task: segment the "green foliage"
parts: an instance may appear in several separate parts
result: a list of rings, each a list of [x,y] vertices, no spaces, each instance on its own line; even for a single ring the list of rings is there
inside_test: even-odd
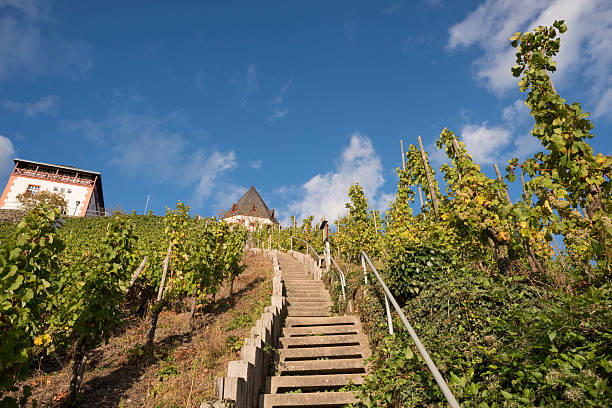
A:
[[[424,184],[424,169],[415,148],[408,149],[409,169],[399,171],[398,195],[387,214],[385,232],[386,264],[380,268],[420,338],[463,407],[607,406],[612,399],[609,380],[612,369],[609,346],[612,339],[610,267],[612,232],[610,221],[612,157],[594,153],[587,141],[594,126],[577,103],[568,105],[555,91],[548,73],[555,70],[554,58],[561,42],[556,36],[567,29],[562,21],[550,27],[538,27],[533,33],[515,34],[511,40],[518,52],[513,74],[521,77],[520,90],[529,92],[525,101],[536,121],[532,134],[540,140],[545,150],[521,164],[515,159],[510,162],[508,179],[513,182],[517,168],[528,177],[523,198],[515,204],[509,202],[503,181],[487,177],[450,130],[444,128],[437,143],[451,161],[441,167],[447,186],[446,195],[440,194],[439,217],[434,217],[427,205],[419,215],[413,215],[409,205],[414,199],[412,188]],[[444,398],[400,323],[395,321],[396,336],[385,337],[384,298],[376,286],[365,285],[350,272],[347,294],[355,300],[364,326],[374,344],[379,345],[372,357],[372,371],[362,390],[362,403],[369,407],[446,406]],[[554,234],[562,235],[565,249],[554,258],[550,244]],[[366,252],[375,252],[377,247],[364,245]]]
[[[92,256],[88,254],[81,264],[85,269],[83,275],[84,283],[79,292],[80,296],[79,305],[80,313],[75,323],[75,329],[79,342],[89,349],[95,346],[101,341],[108,341],[112,330],[120,321],[121,315],[118,311],[123,303],[125,291],[131,275],[131,255],[137,239],[133,232],[133,228],[120,216],[115,216],[111,222],[101,245],[101,252]]]
[[[405,308],[415,329],[463,407],[500,406],[603,406],[612,396],[607,380],[611,370],[607,345],[611,339],[609,310],[611,287],[593,288],[578,296],[557,291],[546,291],[532,287],[529,281],[523,278],[490,277],[472,270],[465,270],[433,277],[426,282],[419,294],[408,301]],[[374,407],[445,406],[444,399],[411,341],[404,330],[397,330],[400,324],[396,322],[396,336],[385,338],[373,357],[373,370],[362,391],[364,405]]]
[[[146,294],[153,292],[158,286],[169,240],[174,243],[169,276],[164,296],[170,299],[181,299],[194,293],[198,296],[215,293],[225,278],[233,279],[244,269],[240,263],[246,234],[244,228],[231,229],[224,223],[219,223],[215,220],[189,216],[189,207],[179,202],[176,210],[168,211],[167,217],[130,215],[106,217],[59,219],[60,210],[44,206],[34,209],[17,225],[3,224],[4,239],[0,254],[0,404],[26,404],[31,391],[26,387],[22,387],[18,400],[4,396],[7,391],[16,392],[15,384],[26,376],[33,357],[45,352],[66,351],[76,343],[75,357],[81,358],[100,343],[107,340],[128,310],[123,306],[131,275],[146,255],[149,261],[138,279]]]
[[[44,317],[49,308],[51,297],[53,293],[50,289],[51,283],[60,269],[60,260],[58,255],[64,248],[64,243],[57,237],[56,224],[60,210],[44,206],[31,212],[18,224],[13,238],[0,249],[0,404],[18,403],[10,397],[2,397],[5,391],[15,391],[15,383],[27,373],[28,363],[36,338],[44,333]],[[40,338],[36,343],[43,344]],[[48,343],[48,336],[43,339]]]
[[[66,199],[62,193],[53,192],[48,190],[42,190],[36,193],[33,193],[29,191],[19,194],[16,197],[20,204],[21,209],[29,212],[43,205],[53,208],[58,208],[63,211],[67,207],[68,203]]]
[[[350,259],[355,260],[359,259],[360,252],[363,248],[367,248],[371,251],[371,256],[379,256],[382,250],[382,237],[375,228],[375,217],[377,226],[381,226],[381,221],[376,213],[370,210],[362,187],[358,184],[353,184],[349,190],[349,196],[352,202],[345,204],[350,214],[345,217],[339,219],[339,227],[340,232],[336,238],[337,244],[340,248],[343,255]]]
[[[389,261],[388,284],[389,288],[401,305],[405,304],[408,300],[418,295],[431,279],[442,279],[452,265],[450,258],[445,252],[434,246],[423,244],[416,246],[408,244],[396,253],[391,254]]]
[[[569,104],[556,93],[548,73],[556,71],[556,63],[553,59],[560,50],[560,39],[556,33],[563,33],[568,29],[563,21],[556,21],[552,27],[539,26],[532,32],[514,34],[511,38],[512,46],[517,48],[516,59],[517,64],[512,69],[512,74],[520,79],[519,85],[522,92],[528,91],[525,103],[530,110],[535,122],[532,135],[540,140],[546,150],[520,164],[517,159],[513,159],[508,167],[510,181],[514,180],[516,166],[532,178],[526,183],[527,199],[519,209],[524,222],[543,227],[548,237],[552,234],[561,234],[572,244],[581,244],[574,241],[576,230],[586,231],[588,245],[582,248],[587,251],[586,259],[595,259],[601,271],[610,272],[612,253],[612,222],[609,212],[612,201],[612,157],[594,153],[587,140],[593,137],[592,130],[594,125],[578,103]],[[532,207],[531,196],[536,196],[537,203]]]

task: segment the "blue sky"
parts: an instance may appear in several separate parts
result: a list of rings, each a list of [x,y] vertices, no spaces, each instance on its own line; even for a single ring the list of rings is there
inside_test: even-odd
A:
[[[195,212],[211,216],[229,208],[252,183],[283,220],[291,215],[335,218],[343,210],[349,184],[360,181],[376,208],[385,208],[396,190],[395,168],[401,164],[400,138],[406,146],[421,136],[437,167],[443,159],[433,146],[445,125],[462,138],[484,171],[492,176],[494,162],[503,167],[510,157],[526,158],[538,149],[538,141],[529,134],[532,123],[510,69],[514,62],[508,39],[511,34],[565,17],[570,28],[563,38],[558,71],[553,77],[558,92],[569,101],[579,101],[595,120],[595,152],[612,153],[612,4],[603,0],[526,1],[522,0],[452,1],[442,0],[313,2],[153,2],[56,2],[0,0],[0,179],[6,183],[13,157],[80,167],[101,172],[107,207],[142,212],[149,194],[149,208],[160,214],[180,200],[191,204]]]

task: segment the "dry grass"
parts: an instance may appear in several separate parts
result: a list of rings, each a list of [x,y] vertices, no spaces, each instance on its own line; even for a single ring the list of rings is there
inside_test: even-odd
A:
[[[270,302],[272,268],[269,259],[249,254],[242,259],[247,269],[235,280],[233,301],[229,299],[229,285],[224,286],[220,291],[214,304],[201,309],[196,315],[197,327],[192,330],[189,321],[189,312],[182,307],[176,307],[174,311],[164,311],[160,316],[156,336],[155,350],[151,356],[143,356],[142,350],[146,340],[148,325],[146,320],[126,321],[122,333],[110,339],[109,344],[101,346],[92,352],[82,387],[82,407],[199,407],[201,401],[213,398],[214,377],[223,376],[229,361],[237,358],[240,344],[247,335],[264,306]],[[33,398],[38,401],[39,406],[59,406],[69,386],[71,362],[66,362],[65,367],[53,372],[46,372],[40,369],[27,381],[34,389]]]

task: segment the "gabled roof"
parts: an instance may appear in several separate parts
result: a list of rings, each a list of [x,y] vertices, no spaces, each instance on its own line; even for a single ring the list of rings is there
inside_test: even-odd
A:
[[[257,191],[254,186],[251,186],[243,196],[233,205],[231,210],[224,213],[222,219],[237,215],[243,215],[264,218],[266,218],[276,222],[276,218],[274,216],[274,210],[270,210]]]

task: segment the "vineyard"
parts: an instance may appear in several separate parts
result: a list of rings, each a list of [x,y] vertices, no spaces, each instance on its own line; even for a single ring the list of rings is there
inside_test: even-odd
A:
[[[539,27],[532,33],[517,33],[510,39],[517,50],[517,65],[512,68],[535,122],[532,134],[541,141],[543,151],[521,163],[517,158],[510,161],[504,178],[496,164],[496,178],[487,177],[452,131],[444,128],[436,144],[449,158],[440,168],[447,190],[443,192],[435,179],[435,172],[419,138],[418,145],[409,145],[400,168],[396,198],[383,220],[368,204],[362,188],[356,183],[348,191],[347,215],[335,221],[335,231],[330,236],[331,252],[346,275],[346,301],[342,295],[341,280],[333,267],[325,278],[331,287],[336,311],[341,314],[356,310],[368,331],[373,348],[372,371],[361,390],[361,402],[368,407],[446,406],[445,400],[405,330],[388,335],[382,290],[364,284],[364,273],[358,260],[363,249],[374,262],[463,407],[606,406],[612,399],[609,379],[612,372],[611,288],[612,226],[609,209],[612,205],[612,157],[594,153],[588,142],[594,126],[578,103],[568,104],[556,91],[548,74],[556,68],[553,58],[560,49],[559,35],[568,29],[562,21],[551,27]],[[305,251],[304,239],[320,254],[324,253],[322,235],[311,216],[300,225],[293,219],[288,229],[261,232],[257,239],[261,245]],[[523,193],[518,201],[511,201],[505,180],[512,184],[519,177]],[[411,206],[418,192],[421,212],[414,214]]]
[[[612,156],[595,153],[589,143],[594,125],[578,103],[569,104],[556,92],[549,74],[557,69],[554,59],[560,48],[560,35],[568,29],[562,20],[551,26],[513,35],[511,41],[516,50],[516,64],[512,69],[535,123],[531,134],[541,142],[541,151],[523,161],[510,160],[503,174],[495,164],[495,178],[488,177],[451,129],[443,129],[435,145],[449,158],[438,170],[445,182],[442,187],[421,141],[409,145],[397,170],[399,180],[395,199],[385,215],[372,210],[361,186],[355,182],[348,191],[347,214],[330,223],[329,251],[344,273],[345,280],[334,267],[323,275],[337,314],[358,314],[372,346],[371,368],[363,386],[356,387],[363,407],[443,407],[447,404],[415,346],[395,315],[395,334],[389,335],[384,295],[380,288],[364,280],[361,251],[371,258],[462,407],[605,406],[611,403],[612,277]],[[87,219],[60,219],[59,211],[46,206],[34,209],[17,225],[1,225],[0,282],[0,406],[26,406],[33,391],[25,383],[35,362],[46,356],[73,354],[72,378],[63,401],[67,406],[77,402],[91,350],[108,341],[127,314],[147,316],[147,341],[133,349],[138,356],[154,352],[156,330],[161,312],[189,299],[189,322],[194,325],[197,308],[214,300],[224,282],[232,295],[236,278],[243,272],[242,256],[245,243],[266,248],[325,254],[324,236],[313,216],[299,222],[293,216],[288,227],[261,228],[251,234],[211,218],[191,217],[189,207],[181,203],[163,216],[120,215]],[[513,201],[508,191],[513,182],[522,190],[520,199]],[[420,212],[412,211],[417,195]]]
[[[108,341],[116,327],[131,313],[151,315],[146,343],[141,348],[143,355],[153,351],[158,319],[163,310],[187,298],[191,298],[190,321],[201,302],[213,302],[222,282],[229,281],[231,297],[234,279],[244,270],[241,260],[247,231],[240,228],[230,229],[227,224],[211,219],[189,216],[189,206],[179,203],[174,211],[169,209],[165,217],[117,215],[111,218],[75,219],[62,220],[58,210],[43,206],[32,211],[17,225],[6,225],[2,233],[0,320],[1,345],[0,352],[2,406],[25,405],[31,392],[28,386],[14,388],[27,375],[33,361],[43,355],[57,356],[73,349],[74,361],[70,386],[64,402],[69,406],[77,400],[90,352],[99,345]]]

